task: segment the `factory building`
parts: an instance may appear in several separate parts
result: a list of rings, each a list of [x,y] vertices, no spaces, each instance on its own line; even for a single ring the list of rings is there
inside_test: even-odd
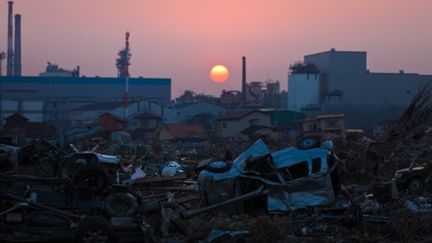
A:
[[[304,64],[293,64],[288,80],[288,107],[293,110],[302,111],[311,116],[322,114],[329,114],[344,113],[347,127],[356,128],[371,128],[378,123],[395,120],[409,104],[412,98],[420,88],[432,79],[432,75],[423,75],[415,73],[406,73],[402,70],[396,73],[372,73],[367,68],[367,53],[362,51],[338,51],[333,49],[325,52],[304,56]]]
[[[16,112],[22,113],[23,103],[29,108],[29,102],[33,102],[38,109],[26,111],[36,113],[44,113],[32,116],[39,119],[34,120],[59,123],[67,123],[69,119],[68,112],[82,106],[96,102],[106,100],[122,100],[124,95],[125,80],[121,78],[81,77],[2,77],[0,85],[1,101],[1,117],[2,119]],[[165,105],[170,103],[171,99],[171,79],[167,78],[128,78],[129,92],[129,98],[151,101]],[[43,107],[41,112],[41,102]]]
[[[70,125],[77,119],[72,117],[82,107],[99,102],[118,101],[123,104],[124,118],[128,117],[129,100],[137,100],[141,102],[153,103],[161,107],[168,105],[171,100],[171,78],[130,78],[129,68],[131,55],[129,42],[130,32],[125,33],[125,47],[119,51],[116,65],[118,72],[118,77],[112,78],[88,77],[80,76],[80,66],[72,70],[67,70],[49,62],[45,72],[41,73],[38,77],[22,76],[21,54],[21,14],[15,14],[15,29],[13,19],[13,2],[8,0],[8,21],[7,54],[0,52],[0,108],[0,124],[8,117],[16,113],[24,116],[32,122],[50,122],[59,124]],[[2,77],[2,62],[6,57],[6,76]],[[12,37],[15,30],[15,39]],[[163,120],[167,117],[161,115]]]

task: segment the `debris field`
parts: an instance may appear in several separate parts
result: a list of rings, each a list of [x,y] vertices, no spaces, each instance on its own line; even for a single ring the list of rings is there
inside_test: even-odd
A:
[[[54,141],[36,140],[21,146],[0,144],[0,242],[222,242],[381,242],[432,241],[432,206],[430,194],[432,177],[431,157],[432,143],[431,116],[432,84],[423,88],[387,134],[376,138],[363,135],[349,136],[331,141],[317,138],[302,138],[295,142],[267,141],[208,140],[203,142],[181,141],[163,143],[152,141],[145,145],[133,141],[126,143],[114,142],[97,129],[69,133]]]

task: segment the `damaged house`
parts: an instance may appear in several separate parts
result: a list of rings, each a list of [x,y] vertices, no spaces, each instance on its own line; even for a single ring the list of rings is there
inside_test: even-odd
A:
[[[285,110],[265,109],[256,109],[258,110],[238,111],[229,113],[223,116],[218,119],[221,138],[239,138],[245,140],[255,140],[259,138],[263,138],[275,140],[290,137],[290,134],[296,134],[299,129],[297,124],[305,117],[303,113]]]
[[[303,136],[312,137],[317,137],[325,139],[330,139],[341,138],[345,137],[346,133],[344,118],[345,118],[344,114],[334,114],[332,115],[320,115],[315,118],[304,119],[301,123],[302,131]]]

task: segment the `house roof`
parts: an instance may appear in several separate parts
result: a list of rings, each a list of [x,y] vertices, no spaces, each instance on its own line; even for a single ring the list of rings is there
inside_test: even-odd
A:
[[[240,119],[254,112],[262,113],[267,114],[268,114],[268,112],[261,110],[250,110],[248,111],[238,111],[229,113],[219,118],[218,120],[233,120]]]
[[[312,121],[314,121],[322,119],[340,118],[344,118],[344,114],[330,114],[326,115],[319,115],[315,118],[308,118],[303,120],[303,122]]]
[[[318,115],[317,118],[322,118],[320,119],[327,118],[343,118],[344,116],[344,114],[330,114],[328,115]]]
[[[20,128],[24,127],[27,122],[28,124],[29,119],[18,113],[14,113],[14,114],[4,119],[6,120],[6,121],[3,128],[7,129]]]
[[[271,124],[275,126],[286,126],[290,124],[299,122],[305,118],[305,114],[300,112],[285,110],[274,110],[270,112],[271,116]]]
[[[175,108],[178,109],[180,109],[191,106],[192,105],[197,104],[194,102],[190,102],[186,103],[179,103],[175,104]]]
[[[210,113],[204,112],[202,113],[197,114],[193,116],[192,115],[192,119],[197,118],[210,118],[214,116]]]
[[[28,121],[29,119],[22,115],[18,113],[15,113],[6,118],[4,119],[8,121],[17,119],[25,121]]]
[[[98,110],[96,111],[105,110],[111,110],[125,106],[123,101],[108,101],[106,102],[101,102],[93,103],[76,108],[71,111],[89,111]],[[129,104],[136,103],[131,101],[130,102]]]
[[[172,136],[176,139],[191,139],[189,138],[208,139],[208,135],[206,131],[202,126],[196,125],[176,124],[170,124],[164,126]]]
[[[134,119],[147,119],[152,118],[161,119],[161,116],[158,115],[152,112],[146,111],[145,111],[135,116],[134,115]]]
[[[102,114],[97,117],[100,118],[104,116],[108,116],[118,121],[125,123],[127,123],[127,121],[121,117],[110,113],[108,112],[106,112]]]

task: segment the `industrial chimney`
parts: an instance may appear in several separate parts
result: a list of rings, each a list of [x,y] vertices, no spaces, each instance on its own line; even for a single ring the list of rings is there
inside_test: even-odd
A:
[[[13,32],[13,3],[12,1],[8,1],[8,38],[7,45],[8,49],[7,50],[7,76],[13,76],[13,55],[14,57],[13,50],[13,36],[12,38]]]
[[[21,56],[21,16],[20,14],[16,14],[15,17],[15,29],[14,56],[14,76],[20,76],[22,75]]]
[[[243,101],[246,101],[247,97],[246,92],[247,94],[247,89],[246,72],[246,58],[244,55],[242,58],[242,95]]]

